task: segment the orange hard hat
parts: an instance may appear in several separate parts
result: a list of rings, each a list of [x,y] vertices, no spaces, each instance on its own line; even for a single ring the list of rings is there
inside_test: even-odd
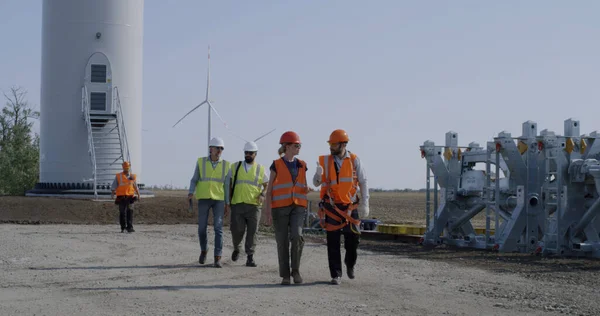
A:
[[[279,141],[280,144],[289,143],[296,143],[296,144],[300,143],[300,138],[298,134],[292,131],[287,131],[281,135],[280,142]]]
[[[128,170],[130,167],[130,163],[128,161],[124,161],[122,164],[122,168],[125,170]]]
[[[341,129],[335,129],[330,135],[328,142],[331,143],[338,143],[349,142],[349,138],[347,132]]]

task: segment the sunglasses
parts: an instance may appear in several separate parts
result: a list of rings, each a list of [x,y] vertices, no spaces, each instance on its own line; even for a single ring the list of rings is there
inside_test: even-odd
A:
[[[213,148],[220,151],[223,151],[225,149],[222,147],[211,147]]]
[[[252,151],[246,151],[243,153],[247,156],[250,156],[256,153]]]
[[[293,147],[297,148],[301,148],[301,144],[293,144]]]

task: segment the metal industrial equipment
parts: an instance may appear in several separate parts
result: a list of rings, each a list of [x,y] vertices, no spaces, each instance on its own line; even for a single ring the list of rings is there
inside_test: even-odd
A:
[[[537,142],[537,123],[530,121],[522,123],[522,135],[514,140],[508,132],[501,132],[494,140],[497,155],[501,155],[510,170],[508,177],[508,195],[514,198],[514,208],[511,204],[510,218],[506,219],[496,231],[494,248],[502,252],[533,252],[537,247],[539,242],[543,237],[545,226],[545,216],[540,197],[545,174],[544,159],[540,157]],[[496,198],[500,197],[496,191]],[[501,202],[496,199],[496,203]]]
[[[548,165],[544,190],[544,201],[547,219],[546,224],[548,228],[540,246],[537,250],[545,254],[554,254],[570,256],[577,256],[600,257],[600,217],[597,216],[600,211],[600,144],[597,140],[599,136],[597,132],[592,132],[589,136],[579,135],[580,125],[578,120],[569,119],[564,122],[564,136],[556,135],[550,131],[544,131],[538,139],[538,146]]]
[[[493,240],[490,236],[489,221],[489,208],[486,214],[487,229],[482,233],[477,233],[470,220],[488,206],[484,193],[487,177],[489,181],[490,172],[475,169],[477,163],[487,163],[490,159],[489,154],[477,143],[473,142],[465,147],[458,146],[458,134],[451,131],[446,134],[446,141],[445,146],[437,146],[431,141],[426,141],[421,147],[421,155],[427,162],[426,231],[421,242],[434,245],[445,243],[463,247],[488,248]],[[431,221],[431,173],[433,173],[434,216]],[[508,171],[501,160],[499,164],[501,170]],[[439,201],[437,188],[438,184],[440,188]]]
[[[515,138],[505,131],[487,143],[486,151],[473,142],[467,147],[457,147],[457,135],[453,132],[446,133],[446,146],[437,146],[431,141],[427,141],[420,147],[422,157],[427,159],[426,231],[421,242],[425,244],[448,244],[464,247],[489,248],[504,252],[523,252],[577,256],[600,257],[600,192],[600,144],[597,132],[580,136],[580,122],[573,119],[566,119],[564,123],[564,136],[556,135],[553,131],[544,130],[538,135],[536,122],[530,121],[522,123],[522,135]],[[485,228],[479,229],[473,228],[472,218],[486,208]],[[433,189],[435,214],[432,221],[430,217],[431,203],[431,172],[434,178]],[[475,164],[485,162],[485,171],[475,169]],[[491,227],[492,212],[495,221],[493,231]],[[438,208],[438,184],[440,188],[440,204]]]

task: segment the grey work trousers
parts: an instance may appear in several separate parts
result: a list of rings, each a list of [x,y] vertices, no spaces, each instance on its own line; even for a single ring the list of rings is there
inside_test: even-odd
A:
[[[275,230],[275,234],[278,256],[280,277],[287,278],[291,277],[290,264],[290,256],[291,258],[291,271],[299,271],[304,242],[303,235],[303,224],[306,208],[298,205],[291,205],[285,207],[273,208],[271,214]],[[290,254],[290,241],[291,243],[291,257]]]
[[[246,231],[247,230],[245,245],[245,249],[246,255],[253,255],[255,251],[255,247],[257,242],[257,234],[258,224],[260,217],[260,208],[256,205],[242,203],[231,205],[231,220],[230,229],[232,233],[232,236],[234,251],[240,251],[240,245]]]

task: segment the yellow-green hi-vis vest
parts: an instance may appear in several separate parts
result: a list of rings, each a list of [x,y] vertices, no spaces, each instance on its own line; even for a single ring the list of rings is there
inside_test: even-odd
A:
[[[265,181],[264,176],[264,166],[254,163],[250,169],[246,172],[245,168],[242,165],[238,170],[237,165],[242,162],[237,162],[232,165],[232,182],[235,177],[236,169],[238,173],[233,196],[231,199],[231,204],[238,204],[242,203],[254,205],[259,205],[258,200],[257,202],[258,197],[262,191],[262,185]]]
[[[196,199],[203,199],[224,200],[224,186],[225,178],[229,171],[230,165],[229,161],[221,160],[214,169],[212,163],[207,157],[198,158],[199,174],[199,180],[197,183],[195,190],[195,195]]]

